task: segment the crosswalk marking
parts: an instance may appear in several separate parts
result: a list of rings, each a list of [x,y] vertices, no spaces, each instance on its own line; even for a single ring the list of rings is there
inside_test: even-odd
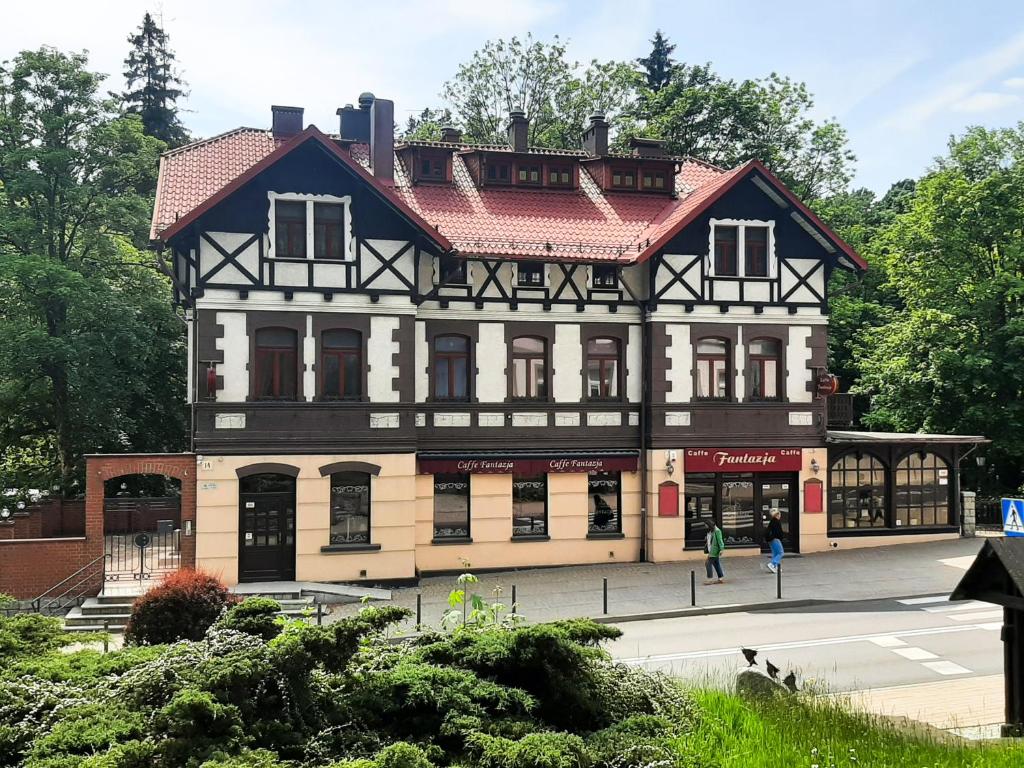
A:
[[[928,659],[938,659],[937,655],[918,647],[908,647],[904,648],[891,648],[893,652],[909,660],[916,661],[922,661]]]
[[[968,610],[975,610],[988,608],[990,604],[974,600],[954,603],[950,603],[946,605],[922,606],[922,610],[931,613],[945,613]]]
[[[951,661],[944,660],[938,661],[922,662],[922,666],[930,669],[942,675],[968,674],[972,671]]]
[[[960,622],[972,622],[988,620],[996,618],[1001,618],[1003,614],[1002,609],[996,609],[987,611],[975,613],[956,614],[948,616],[949,619]]]
[[[869,642],[883,648],[893,648],[907,645],[906,642],[894,636],[883,636],[881,637],[876,637],[868,638]]]
[[[941,595],[937,596],[910,598],[897,600],[898,603],[905,605],[922,605],[943,602],[948,602],[948,595]]]

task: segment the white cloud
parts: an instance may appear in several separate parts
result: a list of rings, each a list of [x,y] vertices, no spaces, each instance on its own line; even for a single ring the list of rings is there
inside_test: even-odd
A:
[[[1015,105],[1021,101],[1021,97],[1017,94],[1003,93],[988,91],[981,91],[970,95],[951,105],[951,109],[958,112],[973,113],[982,113],[989,112]]]
[[[1008,78],[1003,81],[1003,85],[1008,88],[1015,89],[1020,89],[1024,88],[1024,77],[1017,76]]]

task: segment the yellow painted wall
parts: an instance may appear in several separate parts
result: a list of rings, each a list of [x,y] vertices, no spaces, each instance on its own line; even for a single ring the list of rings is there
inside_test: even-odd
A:
[[[238,582],[238,486],[237,469],[255,463],[280,463],[300,468],[296,483],[296,579],[302,581],[335,581],[409,579],[415,576],[416,463],[414,454],[326,456],[291,455],[269,456],[204,456],[197,469],[196,557],[198,566],[217,574],[229,585]],[[329,512],[330,478],[320,476],[319,467],[337,461],[359,461],[380,465],[380,475],[371,478],[371,543],[380,545],[380,551],[322,553],[320,548],[329,544]]]

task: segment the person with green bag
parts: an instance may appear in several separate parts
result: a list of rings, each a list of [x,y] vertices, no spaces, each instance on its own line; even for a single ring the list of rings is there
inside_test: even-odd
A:
[[[724,538],[721,530],[713,519],[706,523],[708,530],[705,540],[704,550],[707,555],[706,564],[707,579],[704,584],[724,583],[724,571],[720,560],[725,548]],[[717,582],[713,577],[713,570],[717,575]]]

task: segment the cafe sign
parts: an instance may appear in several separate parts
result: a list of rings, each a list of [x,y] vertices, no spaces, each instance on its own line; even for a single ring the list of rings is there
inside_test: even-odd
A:
[[[636,471],[638,460],[636,456],[553,457],[544,458],[498,458],[494,457],[480,458],[420,458],[418,462],[420,473],[425,474],[511,474],[584,473],[595,472]]]
[[[685,462],[684,472],[799,472],[802,466],[802,449],[734,449],[701,448],[699,449],[686,449],[684,453]]]

